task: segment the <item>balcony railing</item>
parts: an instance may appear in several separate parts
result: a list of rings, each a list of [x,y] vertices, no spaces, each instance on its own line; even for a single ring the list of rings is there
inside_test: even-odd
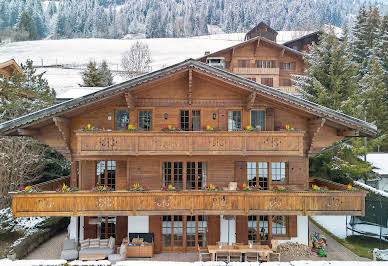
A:
[[[175,214],[184,215],[351,215],[362,216],[365,212],[365,192],[350,192],[336,191],[324,192],[302,191],[281,192],[267,191],[252,192],[230,191],[213,192],[203,191],[190,191],[164,192],[160,191],[138,192],[121,191],[101,193],[82,191],[70,193],[50,192],[28,193],[10,193],[12,197],[12,208],[14,217],[39,216],[89,216],[112,215],[124,216],[149,215],[171,215]]]
[[[78,145],[76,153],[78,155],[150,155],[246,155],[278,155],[303,156],[303,131],[272,131],[250,132],[129,132],[111,131],[109,132],[77,132],[76,134]]]
[[[268,74],[275,75],[279,75],[279,68],[233,68],[233,72],[236,74],[249,74],[256,75],[263,74],[270,75]]]

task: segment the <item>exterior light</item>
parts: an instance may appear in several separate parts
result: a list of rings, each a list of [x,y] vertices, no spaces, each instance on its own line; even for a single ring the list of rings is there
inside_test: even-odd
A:
[[[216,113],[213,113],[213,120],[216,120]]]
[[[164,119],[167,120],[168,118],[168,114],[166,113],[164,113]]]
[[[112,120],[112,114],[110,113],[108,113],[108,117],[107,118],[108,120]]]

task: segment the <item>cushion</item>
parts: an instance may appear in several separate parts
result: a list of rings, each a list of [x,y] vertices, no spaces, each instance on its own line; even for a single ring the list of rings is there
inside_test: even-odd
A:
[[[107,256],[114,253],[113,249],[107,248],[89,248],[79,251],[79,256],[86,255],[90,255],[103,254]]]
[[[80,241],[81,249],[89,248],[90,242],[90,240],[88,239],[84,240],[82,240]]]
[[[100,242],[100,248],[108,248],[108,245],[109,239],[101,239]]]
[[[76,250],[63,250],[61,253],[61,257],[60,257],[61,259],[70,260],[74,260],[78,258],[78,251]]]
[[[96,238],[97,239],[90,239],[89,249],[90,248],[99,248],[100,246],[100,239]]]
[[[113,249],[115,245],[115,238],[111,237],[109,238],[108,247],[112,249]]]
[[[63,243],[63,250],[75,250],[76,248],[76,244],[74,240],[70,239],[65,239]]]
[[[125,258],[126,256],[126,245],[125,244],[121,244],[120,249],[120,253],[121,257]]]

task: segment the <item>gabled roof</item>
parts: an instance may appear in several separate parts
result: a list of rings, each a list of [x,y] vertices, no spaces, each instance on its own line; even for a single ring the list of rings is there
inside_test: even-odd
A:
[[[10,66],[11,67],[15,70],[19,72],[20,73],[22,73],[22,69],[21,68],[16,62],[14,59],[11,59],[5,62],[1,63],[0,64],[0,69],[2,69]]]
[[[262,26],[266,27],[267,28],[271,31],[276,33],[278,32],[269,26],[263,21],[262,21],[255,26],[249,31],[247,32],[249,33],[255,30],[257,27]]]
[[[241,47],[254,42],[258,40],[260,40],[260,42],[265,42],[282,49],[284,49],[289,52],[301,57],[303,57],[303,53],[295,50],[286,46],[282,44],[277,43],[266,38],[259,36],[253,38],[240,43],[230,47],[217,51],[201,57],[196,60],[201,60],[212,56],[217,53],[217,54],[220,53],[225,52],[232,49],[236,48]]]
[[[36,122],[47,120],[53,116],[59,116],[65,113],[87,105],[92,104],[100,100],[112,97],[133,89],[140,85],[189,68],[197,71],[202,72],[234,84],[239,87],[255,92],[260,96],[266,97],[293,107],[316,116],[323,117],[327,120],[344,126],[353,129],[357,130],[365,135],[374,135],[378,132],[376,126],[372,124],[333,110],[281,91],[249,80],[239,76],[204,64],[193,59],[189,59],[180,63],[140,76],[122,83],[111,86],[97,92],[52,106],[41,110],[0,124],[0,134],[10,134],[18,128],[26,127]]]

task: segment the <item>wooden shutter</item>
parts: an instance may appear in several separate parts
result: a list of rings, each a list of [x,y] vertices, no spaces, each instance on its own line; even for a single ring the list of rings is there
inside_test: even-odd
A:
[[[123,238],[127,237],[128,233],[128,216],[117,216],[116,219],[116,234],[115,243],[116,245],[120,245],[122,242]]]
[[[206,217],[208,218],[207,222],[207,224],[208,230],[207,228],[208,245],[216,245],[220,240],[220,216],[217,216],[211,215]]]
[[[248,244],[248,216],[236,216],[236,242],[239,243]]]
[[[219,110],[219,129],[223,131],[226,131],[227,129],[227,111],[223,109]]]
[[[94,188],[96,184],[96,161],[82,161],[80,162],[81,172],[81,180],[80,189],[83,190],[90,190]]]
[[[235,182],[239,183],[238,184],[238,185],[242,185],[243,183],[247,183],[247,162],[243,161],[236,161],[235,164]]]
[[[162,227],[162,217],[160,216],[149,216],[149,231],[150,233],[154,233],[154,252],[155,254],[159,254],[161,252],[162,240],[162,231],[161,233]]]
[[[116,190],[125,190],[127,187],[127,165],[126,166],[127,161],[116,161]]]
[[[289,160],[288,165],[288,183],[292,185],[303,185],[308,184],[308,163],[305,158],[297,158]]]
[[[77,161],[72,161],[71,163],[71,167],[70,182],[70,186],[74,187],[78,187],[78,180],[79,162]]]
[[[97,238],[97,225],[92,224],[94,225],[89,224],[89,217],[85,216],[84,219],[84,239],[88,239]]]
[[[274,131],[274,125],[275,117],[275,113],[273,108],[267,108],[265,114],[265,123],[266,131]]]
[[[297,216],[295,215],[293,216],[288,216],[288,236],[291,237],[296,237],[298,236],[297,227]]]

